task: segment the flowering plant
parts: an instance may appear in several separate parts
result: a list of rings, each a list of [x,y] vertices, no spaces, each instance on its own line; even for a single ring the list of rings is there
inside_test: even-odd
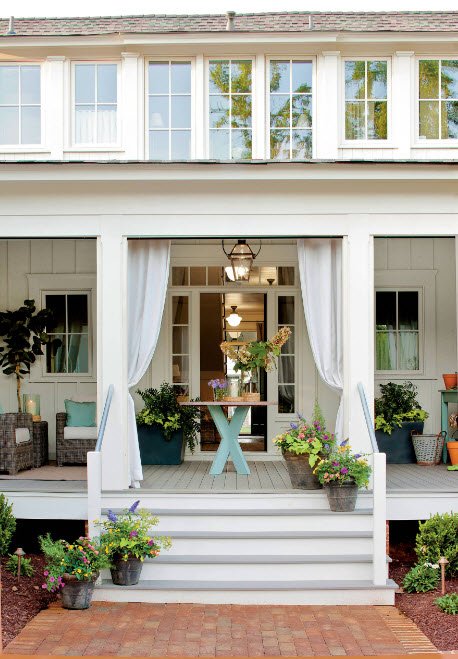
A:
[[[108,519],[103,521],[93,520],[103,530],[100,541],[103,552],[111,558],[118,554],[125,562],[130,557],[136,557],[143,561],[146,556],[155,557],[160,553],[160,548],[169,549],[172,541],[167,537],[151,537],[150,532],[152,527],[158,524],[159,520],[146,509],[138,509],[139,499],[130,507],[117,516],[112,510],[108,510]]]
[[[289,451],[296,454],[309,454],[309,464],[313,467],[319,459],[321,455],[329,453],[334,446],[335,442],[334,434],[326,430],[325,421],[318,403],[316,400],[311,424],[308,424],[301,414],[297,415],[299,420],[298,424],[290,423],[290,428],[284,433],[277,436],[273,439],[274,444],[284,452]]]
[[[208,382],[208,385],[212,387],[215,400],[216,399],[221,399],[227,395],[227,388],[228,382],[224,379],[213,379]]]
[[[318,478],[321,484],[329,484],[342,485],[346,483],[355,483],[360,488],[367,488],[371,471],[371,469],[364,455],[350,453],[352,448],[345,443],[349,440],[344,440],[337,449],[338,450],[320,461],[314,471]]]
[[[267,371],[272,371],[276,366],[275,359],[280,353],[280,349],[288,339],[292,330],[288,327],[282,327],[274,336],[272,339],[264,341],[254,341],[240,348],[228,342],[222,342],[220,345],[221,351],[234,362],[234,372],[242,372],[254,370],[259,367],[263,368]]]
[[[110,563],[108,558],[103,552],[99,542],[88,537],[81,536],[73,543],[69,543],[63,540],[53,541],[48,533],[45,537],[40,537],[40,545],[48,562],[44,574],[46,582],[41,586],[52,593],[65,585],[65,574],[75,575],[78,580],[92,580],[98,577],[101,569],[109,567]]]

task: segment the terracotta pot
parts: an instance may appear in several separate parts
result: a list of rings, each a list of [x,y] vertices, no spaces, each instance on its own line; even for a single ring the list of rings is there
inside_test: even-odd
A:
[[[111,570],[112,581],[115,585],[128,586],[138,584],[143,565],[142,561],[134,556],[130,556],[125,560],[119,555],[114,555]]]
[[[358,490],[357,485],[353,482],[346,482],[342,484],[330,483],[325,485],[325,489],[327,494],[330,510],[336,512],[352,512],[355,508]]]
[[[458,441],[451,441],[447,442],[447,447],[450,457],[452,465],[457,465],[458,463]]]
[[[293,488],[298,489],[314,490],[323,488],[317,477],[313,472],[313,468],[309,465],[309,456],[304,454],[300,455],[288,451],[284,451],[283,454],[291,481]]]
[[[63,608],[75,610],[81,610],[89,608],[91,602],[96,581],[99,575],[97,574],[92,575],[91,579],[80,580],[74,575],[64,573],[62,579],[65,585],[60,591],[60,594]]]
[[[453,373],[455,374],[443,374],[443,378],[446,391],[447,390],[457,388],[458,384],[458,373]]]

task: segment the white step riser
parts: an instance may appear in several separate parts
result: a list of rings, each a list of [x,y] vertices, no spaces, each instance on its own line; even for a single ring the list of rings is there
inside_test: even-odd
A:
[[[181,538],[172,539],[172,546],[167,555],[206,555],[213,556],[222,554],[241,555],[257,555],[261,556],[272,555],[320,555],[371,554],[373,550],[373,543],[371,538],[320,538],[314,539],[292,538],[265,539],[261,538],[240,539],[230,538],[226,539],[208,538],[197,538],[193,539]]]
[[[173,536],[173,531],[216,532],[222,531],[227,532],[239,532],[250,531],[254,532],[311,531],[370,531],[372,527],[372,517],[368,515],[349,516],[342,512],[341,516],[329,517],[324,518],[319,516],[210,516],[200,516],[196,515],[188,516],[162,516],[159,523],[154,529],[154,535],[160,535],[166,532]]]

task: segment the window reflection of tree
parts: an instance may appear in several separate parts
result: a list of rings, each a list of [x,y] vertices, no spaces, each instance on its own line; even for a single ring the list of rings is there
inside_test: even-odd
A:
[[[439,139],[458,138],[458,61],[448,60],[419,60],[419,86],[420,110],[419,114],[420,126],[420,136],[430,139]]]
[[[361,61],[345,61],[345,96],[346,100],[345,123],[345,133],[346,139],[387,139],[387,61]]]

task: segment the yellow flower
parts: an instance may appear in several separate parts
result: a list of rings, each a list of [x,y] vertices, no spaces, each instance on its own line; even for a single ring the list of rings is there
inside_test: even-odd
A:
[[[78,569],[77,572],[80,573],[81,573],[81,569]]]
[[[107,555],[109,552],[108,547],[105,547],[105,551]]]

